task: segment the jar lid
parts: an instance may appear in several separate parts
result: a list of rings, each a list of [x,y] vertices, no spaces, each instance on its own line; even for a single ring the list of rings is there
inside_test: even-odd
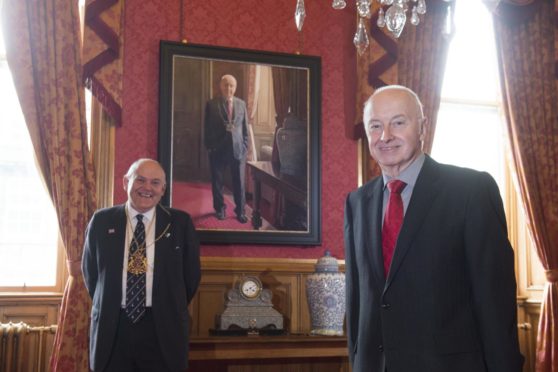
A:
[[[338,272],[339,267],[337,259],[332,256],[331,255],[329,251],[330,250],[325,250],[325,255],[317,260],[317,265],[316,263],[315,268],[316,272]]]

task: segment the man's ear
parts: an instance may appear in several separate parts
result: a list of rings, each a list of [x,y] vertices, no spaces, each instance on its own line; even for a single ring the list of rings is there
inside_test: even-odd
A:
[[[419,128],[420,140],[423,141],[424,141],[428,128],[428,119],[425,117],[421,118],[423,119],[419,119]]]
[[[127,176],[124,176],[123,179],[123,188],[127,193],[128,184],[129,180]]]

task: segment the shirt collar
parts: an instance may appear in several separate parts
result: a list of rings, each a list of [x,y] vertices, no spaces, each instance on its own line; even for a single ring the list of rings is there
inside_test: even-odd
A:
[[[425,159],[424,153],[421,153],[407,168],[400,172],[399,176],[394,178],[401,180],[406,183],[409,187],[406,189],[413,189]],[[384,182],[384,189],[389,181],[393,178],[385,174],[382,174]]]
[[[128,214],[130,221],[135,221],[138,214],[142,214],[144,216],[143,219],[144,222],[148,222],[151,221],[154,215],[156,207],[151,208],[151,209],[144,213],[141,213],[136,210],[131,206],[129,202],[126,202],[126,209],[127,207]]]

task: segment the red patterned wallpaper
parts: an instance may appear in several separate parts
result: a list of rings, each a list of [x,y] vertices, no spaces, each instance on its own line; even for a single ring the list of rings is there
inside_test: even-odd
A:
[[[305,1],[307,15],[303,30],[303,54],[321,56],[322,60],[322,236],[323,245],[318,247],[222,245],[201,247],[203,256],[302,258],[316,258],[321,256],[327,247],[336,258],[343,258],[343,209],[346,194],[357,186],[357,143],[345,137],[345,121],[354,121],[355,69],[355,51],[352,41],[355,26],[354,9],[339,11],[332,9],[329,1]],[[123,90],[123,126],[116,131],[115,203],[122,203],[127,198],[122,188],[121,177],[131,162],[140,157],[157,157],[159,39],[180,40],[180,0],[145,0],[140,2],[126,2],[125,17],[125,40]],[[296,51],[299,43],[294,20],[295,1],[259,0],[227,1],[223,0],[206,0],[202,1],[184,1],[184,36],[192,43],[291,53]]]

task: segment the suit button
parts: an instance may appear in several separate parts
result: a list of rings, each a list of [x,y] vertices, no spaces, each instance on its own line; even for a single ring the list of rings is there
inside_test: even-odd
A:
[[[383,345],[379,345],[378,347],[379,351],[383,352],[383,348],[384,350]]]
[[[392,306],[388,303],[383,303],[385,304],[381,304],[381,308],[383,309],[387,309],[386,310],[390,308]]]

